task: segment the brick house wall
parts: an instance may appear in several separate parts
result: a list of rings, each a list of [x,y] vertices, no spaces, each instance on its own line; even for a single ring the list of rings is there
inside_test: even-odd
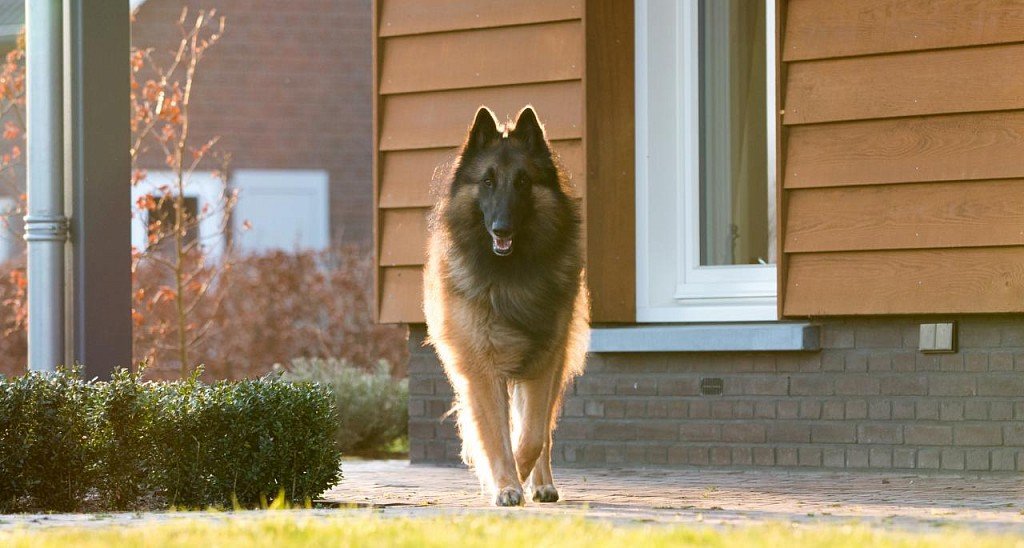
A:
[[[959,353],[925,354],[918,352],[918,324],[936,321],[921,318],[847,319],[822,321],[822,351],[794,353],[673,353],[591,354],[585,374],[570,387],[555,438],[554,462],[564,466],[637,466],[686,465],[912,469],[962,471],[1024,471],[1024,323],[1007,316],[959,317]],[[451,389],[431,349],[422,347],[423,327],[412,329],[410,341],[410,441],[412,462],[457,462],[460,446],[451,417],[441,420],[451,405]],[[723,379],[722,395],[701,396],[701,379],[711,377]]]
[[[197,143],[221,134],[219,150],[232,153],[232,169],[321,169],[329,172],[331,231],[332,239],[365,244],[371,241],[372,205],[371,160],[371,0],[148,0],[139,9],[132,30],[133,45],[156,47],[159,52],[175,47],[179,38],[176,23],[184,5],[191,10],[214,8],[226,18],[226,30],[221,42],[205,56],[197,77],[192,130]]]

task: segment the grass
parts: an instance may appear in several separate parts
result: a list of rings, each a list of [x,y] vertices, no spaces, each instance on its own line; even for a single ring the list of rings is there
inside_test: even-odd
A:
[[[234,517],[219,521],[187,518],[170,522],[146,525],[18,529],[0,531],[0,545],[15,547],[49,547],[80,546],[84,547],[131,546],[150,548],[161,546],[333,546],[399,546],[403,547],[520,545],[525,546],[549,545],[574,547],[627,546],[756,546],[793,548],[803,546],[836,548],[869,546],[890,547],[967,546],[973,548],[1024,547],[1024,537],[991,535],[950,528],[921,533],[885,531],[862,525],[792,526],[776,524],[718,530],[685,526],[619,526],[577,518],[540,518],[485,515],[414,518],[384,518],[360,512],[328,517],[276,514],[252,518]]]

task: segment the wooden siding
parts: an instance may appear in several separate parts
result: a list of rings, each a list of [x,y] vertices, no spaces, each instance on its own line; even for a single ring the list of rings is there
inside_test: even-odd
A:
[[[780,285],[782,315],[791,316],[1024,312],[1024,135],[1024,71],[1019,70],[1024,51],[1024,4],[1012,0],[788,0],[784,5],[781,96],[783,100],[781,243],[783,252]]]
[[[586,192],[586,174],[584,92],[585,71],[584,4],[578,1],[525,0],[428,3],[415,0],[378,0],[375,5],[374,43],[375,109],[375,183],[378,314],[379,322],[422,322],[422,268],[426,236],[426,217],[433,200],[432,189],[444,182],[473,115],[480,105],[490,106],[501,119],[512,116],[528,103],[537,109],[562,163],[581,196]]]

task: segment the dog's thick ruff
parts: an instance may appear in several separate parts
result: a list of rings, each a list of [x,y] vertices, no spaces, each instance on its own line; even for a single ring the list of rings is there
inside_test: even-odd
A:
[[[455,390],[459,430],[463,443],[463,460],[472,466],[499,506],[524,504],[523,484],[526,480],[536,502],[558,501],[550,467],[552,435],[566,383],[582,372],[588,342],[589,304],[583,269],[579,207],[569,195],[533,108],[521,110],[512,129],[500,128],[490,110],[481,107],[471,127],[446,192],[439,198],[433,212],[424,280],[424,307],[429,337]]]

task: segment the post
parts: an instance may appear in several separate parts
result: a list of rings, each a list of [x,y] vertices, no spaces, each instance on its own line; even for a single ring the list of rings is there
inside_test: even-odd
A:
[[[85,365],[85,378],[108,378],[115,367],[131,366],[131,202],[130,63],[130,9],[128,0],[65,0],[66,65],[65,69],[67,128],[65,151],[67,206],[71,216],[71,301],[68,311],[73,343],[72,360]]]
[[[25,237],[27,243],[28,309],[28,368],[33,371],[52,371],[65,360],[64,329],[64,257],[67,234],[67,221],[64,212],[63,177],[63,149],[62,6],[60,0],[26,0],[26,100],[27,122],[27,187],[28,213],[25,217]]]

